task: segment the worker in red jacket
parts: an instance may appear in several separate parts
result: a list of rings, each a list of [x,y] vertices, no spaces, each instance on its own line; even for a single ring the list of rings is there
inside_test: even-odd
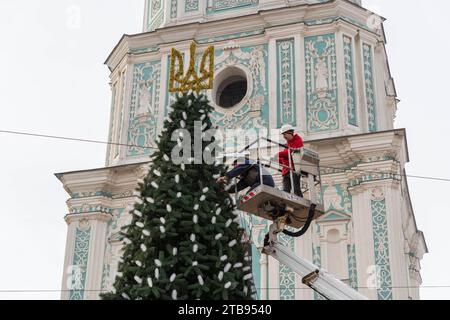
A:
[[[300,180],[301,176],[300,172],[295,172],[292,156],[292,153],[296,151],[300,152],[300,148],[303,148],[304,144],[302,139],[299,135],[295,133],[294,128],[290,125],[284,125],[281,130],[282,135],[287,142],[287,145],[291,150],[290,152],[288,148],[278,153],[278,160],[281,165],[283,165],[282,173],[283,179],[283,191],[290,193],[292,188],[291,185],[291,177],[290,172],[292,171],[292,178],[294,186],[294,193],[298,196],[303,197],[300,185]],[[289,165],[291,162],[291,171],[289,169]],[[289,161],[289,156],[291,157],[291,161]],[[297,150],[292,150],[293,149],[299,149]]]

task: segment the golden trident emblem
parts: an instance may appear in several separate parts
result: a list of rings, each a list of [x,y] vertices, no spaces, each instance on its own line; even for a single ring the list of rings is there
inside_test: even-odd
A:
[[[192,42],[190,46],[190,60],[188,69],[186,75],[184,75],[184,61],[182,53],[174,48],[171,49],[170,75],[169,88],[169,92],[173,93],[176,92],[186,92],[190,90],[198,92],[202,90],[211,89],[213,88],[214,69],[214,46],[208,47],[203,53],[201,60],[198,74],[195,67],[196,57],[196,43]],[[210,64],[207,66],[207,61]]]

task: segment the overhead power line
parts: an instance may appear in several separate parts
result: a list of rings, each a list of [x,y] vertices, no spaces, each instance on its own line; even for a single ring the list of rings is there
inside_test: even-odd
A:
[[[154,147],[142,146],[128,144],[116,143],[112,142],[108,142],[96,140],[87,139],[75,138],[58,136],[52,135],[48,135],[32,133],[13,131],[4,130],[0,130],[0,133],[13,134],[18,135],[29,136],[45,138],[52,139],[64,140],[82,142],[101,144],[110,145],[114,145],[132,147],[142,148],[149,149],[158,149]]]
[[[60,292],[64,292],[77,291],[77,289],[70,290],[70,289],[63,290],[61,289],[50,289],[46,290],[44,289],[40,290],[36,289],[37,290],[29,289],[18,289],[16,290],[0,290],[0,293],[41,293]],[[450,285],[432,285],[428,286],[395,286],[383,287],[390,289],[450,289]],[[279,287],[275,287],[259,288],[256,289],[267,290],[279,290],[284,288]],[[108,292],[110,291],[104,290],[81,290],[87,292]],[[308,287],[297,287],[292,289],[301,290],[313,290]],[[356,287],[356,289],[371,289],[376,290],[376,287]]]
[[[131,144],[127,144],[97,140],[77,138],[68,137],[52,135],[41,134],[25,132],[14,131],[6,130],[0,130],[0,133],[19,135],[37,137],[49,139],[54,139],[70,141],[80,142],[101,144],[106,145],[114,145],[128,147],[140,148],[147,149],[158,150],[158,148],[150,146],[142,146]],[[379,171],[367,170],[351,168],[352,169],[327,166],[319,166],[323,169],[327,169],[336,170],[344,173],[348,171],[359,172],[371,174],[391,174],[393,173]],[[436,181],[445,182],[450,182],[450,178],[435,177],[425,176],[412,175],[398,174],[392,174],[396,176],[412,178],[419,179]]]

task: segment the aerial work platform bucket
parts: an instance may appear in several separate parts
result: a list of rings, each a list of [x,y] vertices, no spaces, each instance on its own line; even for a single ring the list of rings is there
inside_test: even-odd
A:
[[[306,223],[311,205],[311,202],[294,194],[287,193],[277,189],[265,185],[261,185],[253,190],[243,197],[238,205],[238,209],[269,220],[274,221],[277,217],[273,215],[273,210],[274,206],[283,207],[292,209],[293,210],[287,213],[288,217],[285,225],[298,229],[302,228]],[[324,209],[323,205],[317,205],[315,211],[314,220],[318,218],[324,214]]]

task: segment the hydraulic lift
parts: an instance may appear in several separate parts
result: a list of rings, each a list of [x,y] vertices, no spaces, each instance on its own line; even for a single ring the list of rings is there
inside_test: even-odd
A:
[[[367,298],[323,269],[302,258],[295,255],[291,250],[280,243],[277,238],[280,233],[295,237],[300,237],[306,233],[312,222],[324,214],[324,207],[319,201],[318,194],[321,190],[320,165],[319,155],[313,151],[305,148],[297,149],[290,149],[292,155],[289,159],[291,180],[293,186],[293,172],[297,172],[307,179],[309,200],[294,194],[285,192],[262,184],[262,166],[274,168],[280,165],[260,158],[260,140],[286,148],[288,147],[268,139],[260,138],[241,151],[247,151],[257,143],[256,162],[260,166],[261,180],[261,185],[242,197],[238,204],[239,210],[273,221],[265,238],[262,253],[269,255],[291,269],[302,277],[302,282],[325,298],[331,300],[367,300]],[[300,230],[292,231],[284,228],[288,226]]]

